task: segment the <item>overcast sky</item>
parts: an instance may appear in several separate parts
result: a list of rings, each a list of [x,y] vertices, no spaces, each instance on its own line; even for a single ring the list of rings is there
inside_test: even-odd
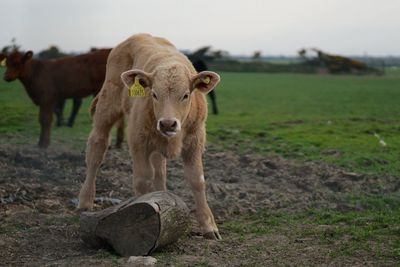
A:
[[[223,0],[49,0],[0,0],[2,13],[1,18],[0,48],[7,45],[14,36],[23,49],[30,49],[37,52],[53,44],[68,52],[87,50],[91,47],[112,47],[134,33],[145,32],[164,37],[171,41],[180,49],[195,49],[205,45],[211,45],[216,49],[224,49],[233,54],[245,54],[250,55],[256,50],[260,50],[265,55],[294,55],[301,47],[317,47],[329,52],[350,55],[400,55],[400,0]]]

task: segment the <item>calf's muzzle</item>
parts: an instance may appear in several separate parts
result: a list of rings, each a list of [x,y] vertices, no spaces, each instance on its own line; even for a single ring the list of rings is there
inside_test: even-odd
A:
[[[172,119],[167,119],[161,118],[163,119],[158,120],[157,128],[161,133],[163,135],[167,137],[171,137],[177,134],[178,131],[179,133],[180,128],[180,124],[178,120],[174,118]]]

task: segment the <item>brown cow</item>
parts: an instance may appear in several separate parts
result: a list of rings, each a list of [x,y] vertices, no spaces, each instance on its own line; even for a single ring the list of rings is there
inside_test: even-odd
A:
[[[80,191],[78,208],[85,210],[92,209],[95,192],[95,176],[102,161],[107,148],[107,143],[112,125],[124,114],[128,120],[128,142],[133,163],[133,187],[135,195],[140,195],[153,191],[166,190],[166,160],[182,155],[184,166],[184,176],[189,183],[194,194],[197,218],[205,238],[216,239],[221,239],[212,213],[206,199],[202,157],[205,141],[205,122],[207,115],[207,103],[204,96],[217,85],[220,79],[216,73],[208,71],[197,73],[190,61],[167,40],[146,34],[139,34],[131,37],[120,44],[111,51],[107,64],[106,78],[101,91],[92,103],[93,108],[96,107],[93,118],[93,127],[88,140],[86,151],[86,179]],[[144,96],[128,97],[128,89],[133,85],[135,90],[142,91]]]
[[[64,57],[59,59],[49,60],[42,60],[32,59],[33,52],[29,51],[25,53],[14,51],[8,55],[0,54],[0,61],[6,58],[6,70],[4,75],[4,79],[9,82],[19,79],[33,102],[40,107],[39,120],[41,127],[39,143],[40,148],[47,148],[50,142],[50,133],[53,114],[58,103],[67,98],[75,98],[79,99],[90,95],[94,95],[98,93],[104,81],[107,58],[111,50],[109,49],[100,49],[83,55]],[[122,143],[123,133],[123,121],[121,120],[118,127],[117,146]]]

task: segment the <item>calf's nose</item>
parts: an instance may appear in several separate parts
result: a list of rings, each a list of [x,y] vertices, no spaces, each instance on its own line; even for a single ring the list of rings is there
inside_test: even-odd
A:
[[[176,131],[178,124],[176,119],[164,119],[159,121],[159,126],[160,130],[165,131]]]

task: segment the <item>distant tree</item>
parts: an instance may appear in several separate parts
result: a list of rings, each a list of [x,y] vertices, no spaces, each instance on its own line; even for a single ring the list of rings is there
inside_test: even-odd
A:
[[[5,54],[6,54],[11,51],[18,50],[19,50],[20,46],[17,44],[16,39],[17,38],[12,38],[10,42],[10,45],[8,45],[2,48],[1,52]]]
[[[224,50],[211,50],[211,46],[204,46],[190,53],[187,53],[187,55],[192,61],[195,60],[212,61],[216,59],[225,59],[230,57],[229,52],[228,52]]]
[[[50,47],[38,53],[38,58],[43,59],[54,59],[66,56],[67,54],[64,53],[60,51],[58,47],[54,45],[51,45]]]
[[[192,56],[199,57],[205,57],[208,52],[210,51],[211,47],[212,46],[206,46],[202,47],[198,49],[192,53],[191,54]]]
[[[307,52],[305,48],[303,48],[299,50],[298,53],[299,57],[303,59],[307,58],[306,57],[306,54]]]
[[[227,58],[231,55],[228,54],[230,53],[224,50],[216,50],[212,52],[212,57],[216,59],[220,59]]]
[[[262,55],[261,51],[258,50],[254,52],[252,58],[254,61],[257,61],[261,59],[261,53]]]

